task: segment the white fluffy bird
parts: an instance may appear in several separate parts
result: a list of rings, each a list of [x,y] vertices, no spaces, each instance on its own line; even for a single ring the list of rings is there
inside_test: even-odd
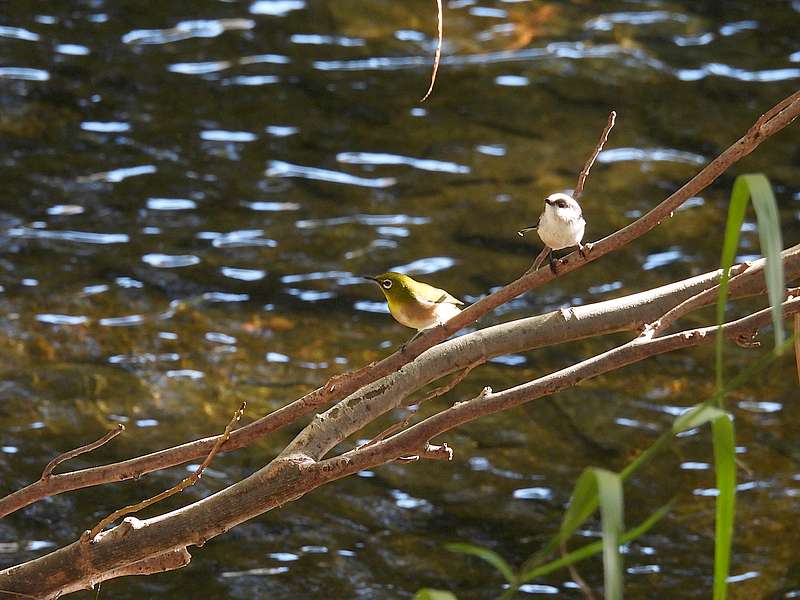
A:
[[[544,208],[537,225],[527,227],[517,232],[522,237],[526,231],[535,229],[546,247],[542,254],[549,249],[549,261],[551,270],[556,271],[553,251],[578,246],[580,254],[584,256],[585,249],[582,243],[586,223],[582,215],[581,207],[575,199],[564,193],[554,193],[546,198]],[[530,269],[536,269],[539,265],[537,260]]]

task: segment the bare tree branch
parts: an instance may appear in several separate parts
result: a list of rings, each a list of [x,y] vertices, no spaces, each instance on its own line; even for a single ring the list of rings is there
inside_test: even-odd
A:
[[[603,324],[605,332],[642,328],[644,323],[625,321],[635,314],[643,316],[644,312],[628,312],[626,303],[637,303],[647,299],[644,304],[654,320],[687,297],[670,298],[671,304],[656,302],[653,298],[643,294],[581,307],[575,307],[517,321],[486,328],[445,342],[421,355],[416,361],[399,371],[363,388],[318,416],[286,447],[281,456],[301,456],[305,459],[319,460],[335,446],[381,415],[399,406],[408,393],[448,372],[460,370],[477,361],[508,353],[518,352],[599,334],[598,325]],[[734,296],[746,295],[754,290],[761,294],[765,286],[763,272],[766,261],[762,259],[750,266],[747,277],[738,278],[730,288]],[[784,252],[783,256],[787,280],[798,277],[800,262],[800,244]],[[704,300],[709,304],[714,302],[714,295],[707,295]]]
[[[374,405],[382,407],[388,401],[389,410],[397,406],[414,391],[436,379],[456,371],[466,369],[470,364],[504,354],[524,351],[592,336],[625,330],[637,330],[657,319],[678,304],[717,284],[721,271],[715,271],[651,290],[608,301],[570,308],[567,314],[557,311],[513,322],[486,328],[446,342],[425,353],[401,371],[390,375],[361,390],[354,398],[371,398]],[[0,499],[0,517],[6,515],[45,497],[77,489],[139,477],[143,474],[181,464],[207,455],[219,437],[213,436],[117,463],[52,476],[46,481],[38,481]],[[763,276],[765,260],[761,259],[750,265],[742,278],[732,278],[730,288],[731,298],[760,294],[766,289]],[[800,244],[783,252],[783,261],[787,282],[800,276]],[[221,452],[237,449],[245,444],[231,446],[230,440],[222,445]],[[231,440],[249,426],[231,432]],[[713,296],[703,296],[708,301],[713,302]],[[741,266],[733,266],[737,273]]]
[[[658,354],[696,346],[714,341],[715,327],[706,327],[657,338],[642,337],[600,355],[525,384],[497,393],[488,390],[473,400],[459,403],[386,440],[369,447],[354,450],[330,459],[315,461],[301,455],[281,456],[249,477],[189,506],[143,521],[128,519],[121,525],[98,535],[92,543],[75,542],[47,555],[0,572],[0,588],[21,593],[35,592],[41,598],[53,598],[75,585],[75,581],[86,581],[87,572],[113,572],[156,555],[196,545],[264,512],[298,498],[322,485],[364,469],[429,450],[429,440],[435,436],[474,419],[519,405],[573,386],[585,380]],[[733,337],[771,323],[771,311],[767,309],[723,326],[724,335]],[[800,312],[800,299],[792,298],[782,305],[787,316]],[[137,526],[124,526],[128,521],[136,521]]]
[[[124,431],[126,426],[120,423],[115,429],[111,430],[99,439],[93,442],[61,454],[49,462],[45,467],[39,480],[46,480],[51,477],[52,472],[59,464],[85,453],[87,453],[103,445]]]
[[[489,390],[471,401],[458,403],[376,444],[321,461],[333,443],[343,439],[398,403],[398,397],[389,387],[390,374],[407,374],[426,359],[411,361],[498,306],[555,278],[548,268],[526,274],[469,307],[443,325],[427,330],[399,351],[373,365],[330,379],[324,386],[230,435],[229,448],[239,447],[330,402],[340,403],[317,417],[295,439],[280,456],[245,479],[191,505],[146,520],[126,519],[121,525],[97,535],[91,543],[76,542],[37,559],[0,572],[0,589],[52,598],[104,574],[123,573],[125,569],[174,550],[179,553],[260,514],[295,499],[324,484],[361,470],[411,455],[448,454],[429,445],[431,438],[464,423],[565,389],[587,379],[658,354],[712,342],[716,327],[696,329],[661,337],[642,336],[615,349],[539,379],[496,393]],[[745,135],[672,195],[637,221],[596,243],[592,252],[580,262],[575,252],[562,260],[559,275],[572,271],[635,240],[668,218],[677,207],[712,183],[725,170],[800,115],[800,91],[761,116]],[[491,356],[491,352],[508,344],[498,336],[514,331],[514,344],[541,345],[547,331],[557,341],[586,331],[586,323],[576,318],[577,308],[542,316],[533,332],[525,329],[526,320],[472,333],[473,358]],[[436,378],[465,366],[455,355],[465,347],[465,335],[430,351],[439,362]],[[769,309],[724,325],[724,335],[735,339],[758,329],[772,320]],[[782,304],[786,316],[800,312],[800,300],[793,298]],[[448,348],[453,354],[441,355],[440,347]],[[667,311],[661,310],[647,320],[653,320]],[[51,484],[61,476],[50,476]]]
[[[403,453],[427,443],[434,437],[463,424],[488,415],[503,411],[574,386],[586,380],[623,367],[656,355],[713,342],[717,326],[689,330],[657,338],[641,336],[623,345],[561,370],[501,392],[483,392],[474,399],[458,403],[391,437],[368,448],[352,451],[330,460],[350,460],[358,452],[374,455]],[[767,308],[741,319],[724,324],[722,328],[725,336],[731,339],[769,324],[771,320],[771,309]],[[785,317],[800,313],[800,297],[791,297],[782,304]]]

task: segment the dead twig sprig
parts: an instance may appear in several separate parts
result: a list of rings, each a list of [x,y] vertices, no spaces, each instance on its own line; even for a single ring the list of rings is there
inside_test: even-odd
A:
[[[409,403],[408,406],[416,406],[416,408],[410,409],[402,420],[392,425],[358,448],[368,447],[392,435],[408,426],[416,412],[418,407],[424,402],[431,400],[447,393],[461,383],[472,370],[485,361],[481,360],[471,364],[461,371],[446,384],[436,388],[419,400]]]
[[[585,164],[578,178],[576,186],[572,195],[576,200],[580,198],[583,192],[586,180],[592,167],[608,139],[609,134],[615,125],[616,115],[616,111],[612,110],[609,114],[607,124],[596,146],[594,151]]]
[[[436,0],[437,8],[437,44],[435,54],[433,67],[429,87],[425,94],[421,99],[420,102],[424,102],[431,94],[434,88],[435,83],[441,58],[441,54],[443,43],[443,7],[442,0]]]
[[[59,464],[85,453],[92,451],[102,446],[121,433],[125,430],[125,426],[120,423],[115,429],[111,430],[99,439],[93,442],[61,454],[49,462],[45,467],[39,480],[46,480],[51,476],[52,472]]]
[[[81,541],[92,541],[107,526],[122,516],[134,513],[174,495],[195,484],[201,477],[203,472],[212,461],[222,446],[228,439],[234,426],[241,418],[247,403],[243,401],[237,410],[198,469],[173,487],[138,503],[117,510],[101,520],[97,525],[82,536]]]

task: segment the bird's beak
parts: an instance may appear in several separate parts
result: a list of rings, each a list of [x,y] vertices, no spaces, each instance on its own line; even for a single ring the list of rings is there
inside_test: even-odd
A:
[[[369,276],[359,275],[356,277],[374,282],[377,282],[377,278],[372,276]]]
[[[528,231],[532,230],[536,230],[538,227],[538,225],[531,225],[520,230],[516,233],[521,237],[524,237],[524,234]]]
[[[549,198],[545,198],[545,204],[548,205],[552,206],[553,205],[553,201],[548,197]]]

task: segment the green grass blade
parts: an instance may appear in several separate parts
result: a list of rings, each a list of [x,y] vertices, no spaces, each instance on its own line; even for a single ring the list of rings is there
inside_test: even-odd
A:
[[[558,532],[553,536],[543,548],[526,561],[522,567],[522,571],[529,570],[542,563],[566,541],[578,527],[588,519],[598,507],[598,499],[597,480],[592,468],[586,468],[580,475],[574,487],[568,507],[564,515]]]
[[[553,572],[590,557],[599,553],[603,550],[603,541],[597,541],[572,551],[559,558],[519,574],[519,583],[525,583]],[[632,529],[624,533],[620,539],[620,544],[626,544],[636,539],[648,531],[669,512],[672,506],[672,501],[657,510],[644,521]]]
[[[716,317],[718,326],[724,322],[724,316],[728,293],[729,271],[734,259],[739,242],[740,233],[749,198],[747,180],[737,177],[732,190],[725,231],[721,261],[722,275],[720,279],[716,311]],[[716,390],[722,389],[724,381],[723,364],[722,360],[724,339],[722,332],[718,330],[716,340],[715,364],[716,368]],[[723,406],[720,399],[719,406]]]
[[[586,468],[581,474],[576,484],[567,510],[562,520],[559,539],[555,546],[560,546],[561,541],[565,540],[593,514],[598,505],[598,483],[595,468]]]
[[[776,202],[767,178],[760,174],[737,176],[732,191],[721,260],[722,274],[716,310],[718,326],[723,323],[728,291],[729,273],[738,245],[740,232],[748,202],[752,200],[756,214],[762,254],[766,259],[765,275],[775,334],[775,348],[769,358],[781,354],[786,345],[781,305],[784,294],[783,266],[780,256],[782,245],[779,216]],[[716,506],[714,582],[713,595],[714,600],[725,600],[727,593],[727,579],[729,571],[735,512],[736,476],[734,431],[732,419],[725,415],[716,415],[705,406],[700,406],[684,417],[680,425],[685,425],[701,418],[705,420],[713,416],[712,428],[718,496]],[[725,393],[723,360],[724,338],[721,328],[717,331],[715,352],[716,392],[712,400],[718,408],[723,409]],[[680,417],[675,424],[675,428],[679,426]]]
[[[732,190],[721,260],[722,275],[716,310],[717,324],[723,323],[728,291],[729,271],[735,257],[739,242],[739,238],[748,202],[752,199],[757,218],[762,253],[766,259],[765,275],[772,312],[776,347],[780,347],[785,339],[785,333],[780,305],[783,300],[784,288],[783,266],[780,257],[782,243],[777,205],[769,182],[765,176],[760,174],[751,174],[737,177]],[[723,357],[724,338],[721,331],[718,331],[716,341],[716,390],[722,390],[724,382]],[[724,398],[718,395],[717,405],[722,407]]]
[[[729,413],[714,407],[707,403],[703,403],[693,407],[687,411],[678,416],[673,423],[672,431],[676,434],[686,430],[698,427],[708,422],[712,422],[716,419],[723,416],[729,416]]]
[[[729,571],[735,511],[736,479],[735,450],[735,439],[733,421],[725,414],[718,417],[712,421],[712,426],[716,479],[718,494],[716,502],[715,549],[713,600],[725,600],[727,592],[727,580]]]
[[[497,553],[487,548],[464,543],[452,543],[445,546],[448,551],[474,556],[481,559],[490,564],[503,575],[507,582],[514,587],[516,580],[513,570],[507,562]]]
[[[622,481],[621,477],[616,473],[601,469],[595,470],[601,512],[605,595],[606,600],[623,600],[623,584],[624,580],[622,555],[620,551],[621,537],[624,531],[624,503]]]
[[[780,346],[786,338],[783,320],[782,311],[780,306],[783,301],[785,289],[783,267],[780,255],[783,247],[778,209],[771,186],[767,178],[761,174],[740,176],[746,179],[757,218],[759,237],[762,255],[766,258],[765,277],[767,285],[768,296],[771,307],[776,347]]]

